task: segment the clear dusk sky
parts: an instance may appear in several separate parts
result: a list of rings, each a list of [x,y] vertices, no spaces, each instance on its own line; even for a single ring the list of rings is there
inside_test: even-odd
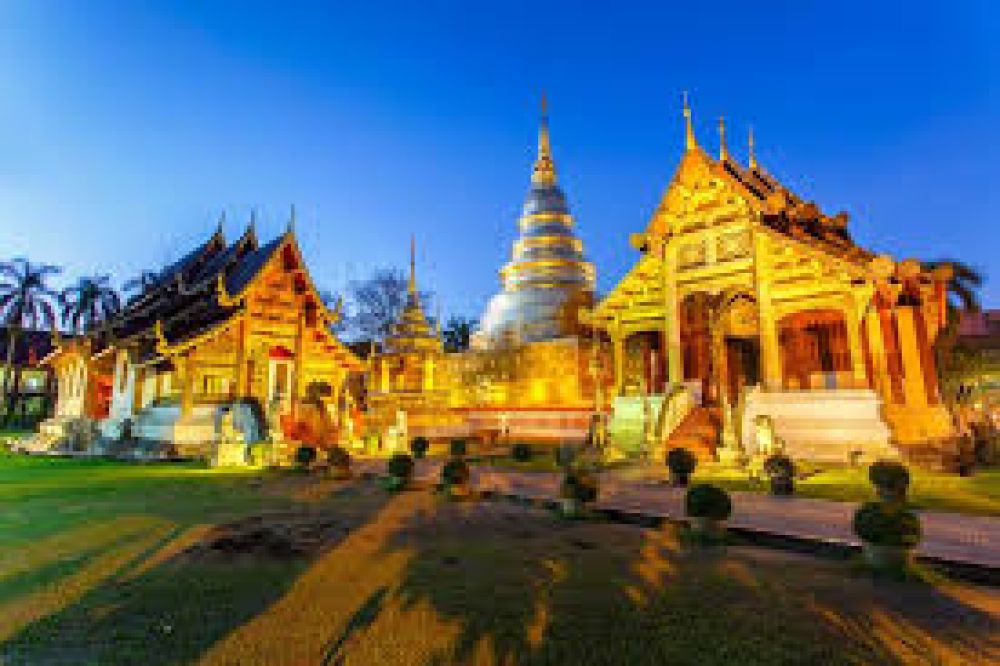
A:
[[[210,234],[222,209],[230,237],[240,232],[256,206],[262,238],[282,232],[293,201],[299,210],[297,229],[316,282],[334,291],[377,266],[406,265],[410,233],[417,234],[419,280],[438,295],[444,312],[477,316],[497,284],[497,270],[508,257],[534,154],[539,92],[548,91],[555,159],[602,292],[608,290],[636,260],[627,235],[643,229],[682,153],[681,90],[690,91],[700,143],[715,152],[717,117],[726,115],[731,153],[744,160],[746,127],[754,125],[760,162],[791,187],[829,212],[848,210],[856,241],[898,257],[961,258],[988,273],[985,304],[1000,307],[1000,217],[998,213],[1000,2],[621,2],[453,2],[135,2],[4,0],[0,4],[0,257],[24,256],[65,266],[67,275],[110,272],[119,283],[144,268],[159,267]]]

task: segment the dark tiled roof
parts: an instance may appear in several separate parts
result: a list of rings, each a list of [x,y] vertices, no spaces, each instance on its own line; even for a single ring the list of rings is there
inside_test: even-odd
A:
[[[228,293],[235,295],[244,289],[255,277],[282,243],[284,235],[260,247],[251,227],[234,243],[228,246],[218,232],[206,242],[162,272],[157,282],[140,298],[129,303],[122,312],[111,324],[111,333],[116,339],[132,338],[138,342],[140,358],[148,359],[155,355],[154,327],[157,321],[162,323],[164,336],[172,343],[181,342],[207,330],[231,317],[236,308],[220,305],[216,289],[219,276],[223,277]],[[97,348],[102,346],[100,338],[107,338],[106,334],[97,334]]]

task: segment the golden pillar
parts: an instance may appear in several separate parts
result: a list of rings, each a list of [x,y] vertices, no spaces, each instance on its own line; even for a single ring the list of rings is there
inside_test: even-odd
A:
[[[900,352],[902,357],[903,375],[903,389],[905,404],[910,407],[921,407],[927,405],[927,397],[921,353],[919,345],[914,317],[921,316],[913,311],[917,308],[910,306],[897,306],[895,312]]]
[[[873,308],[867,312],[865,319],[868,340],[869,352],[872,360],[873,386],[880,396],[885,404],[892,403],[892,391],[887,362],[881,315],[877,308]]]
[[[192,357],[192,353],[189,349],[183,356],[183,374],[181,394],[181,418],[190,416],[193,410],[194,366]]]
[[[758,231],[754,235],[755,267],[755,286],[758,310],[762,379],[765,390],[780,390],[782,386],[782,374],[780,350],[776,319],[772,302],[769,274],[771,270],[769,238],[763,233]]]
[[[680,307],[676,280],[677,248],[664,240],[663,245],[663,280],[665,327],[665,350],[669,384],[678,385],[684,380],[683,361],[680,330]]]
[[[848,342],[852,366],[853,384],[852,388],[863,388],[866,384],[866,370],[861,335],[861,322],[856,305],[853,301],[848,303],[844,311]]]
[[[236,328],[235,353],[235,363],[234,376],[235,386],[232,392],[232,397],[237,400],[245,396],[247,382],[246,377],[246,331],[247,327],[246,318],[246,314],[240,317]]]
[[[147,371],[144,367],[136,366],[134,372],[132,409],[133,413],[138,412],[143,406],[145,375]]]
[[[303,379],[302,375],[303,359],[305,353],[304,342],[305,316],[301,308],[297,318],[295,338],[295,346],[293,364],[293,374],[291,384],[291,412],[294,418],[298,418],[298,409],[303,391],[302,384]]]
[[[620,325],[616,325],[611,334],[614,374],[614,395],[618,396],[622,395],[624,387],[624,336],[622,331]]]

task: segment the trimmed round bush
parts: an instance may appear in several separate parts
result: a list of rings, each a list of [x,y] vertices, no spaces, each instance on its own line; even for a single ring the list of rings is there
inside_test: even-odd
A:
[[[684,448],[674,448],[669,451],[666,456],[666,463],[670,472],[672,484],[679,486],[686,486],[690,476],[697,464],[697,460],[693,453]]]
[[[302,468],[308,468],[317,460],[317,453],[314,447],[306,445],[302,445],[297,448],[295,455],[295,463]]]
[[[907,468],[901,463],[894,461],[878,461],[869,466],[869,479],[876,489],[881,499],[888,501],[901,501],[905,499],[910,480],[910,475]]]
[[[441,483],[445,486],[464,486],[468,484],[470,480],[470,469],[468,463],[464,460],[460,458],[455,458],[445,463],[441,469]]]
[[[414,458],[419,459],[424,458],[429,448],[430,444],[429,440],[426,437],[418,436],[411,441],[410,448]]]
[[[921,541],[922,530],[919,518],[915,513],[898,504],[882,502],[866,502],[856,512],[853,519],[853,530],[858,537],[869,544],[902,548],[913,548]]]
[[[342,468],[349,468],[351,464],[351,457],[349,452],[341,446],[335,446],[328,451],[327,458],[328,463],[331,467]]]
[[[685,509],[687,516],[695,518],[704,518],[721,521],[729,518],[732,511],[732,502],[727,492],[719,487],[704,483],[694,485],[685,494]]]
[[[390,458],[387,464],[387,472],[389,476],[407,481],[412,477],[414,466],[413,458],[409,454],[401,453],[397,453]]]
[[[598,494],[599,486],[597,476],[590,471],[579,469],[567,471],[563,478],[560,495],[564,498],[572,499],[584,504],[596,501]]]
[[[450,454],[454,457],[461,457],[466,455],[468,447],[466,439],[455,439],[450,441]]]
[[[511,455],[514,460],[518,462],[527,462],[531,460],[533,453],[531,446],[526,443],[515,443],[512,448]]]
[[[794,477],[795,467],[791,458],[783,454],[773,454],[766,459],[763,466],[766,474],[773,479],[774,477],[789,478]]]

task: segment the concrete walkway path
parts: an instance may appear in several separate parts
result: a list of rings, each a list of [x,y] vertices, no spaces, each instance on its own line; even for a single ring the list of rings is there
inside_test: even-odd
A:
[[[779,497],[753,492],[732,492],[733,514],[728,524],[733,527],[759,533],[840,545],[861,546],[850,525],[858,503],[796,497]],[[957,564],[1000,569],[1000,518],[933,511],[920,511],[925,536],[917,550],[917,555]],[[674,488],[661,482],[620,479],[615,473],[601,473],[600,494],[595,507],[674,521],[684,520],[684,489]],[[477,465],[473,467],[472,483],[476,490],[540,501],[557,499],[561,476],[554,472],[525,472]],[[440,462],[422,460],[415,471],[418,479],[436,482]],[[384,462],[364,461],[364,469],[384,473]]]

